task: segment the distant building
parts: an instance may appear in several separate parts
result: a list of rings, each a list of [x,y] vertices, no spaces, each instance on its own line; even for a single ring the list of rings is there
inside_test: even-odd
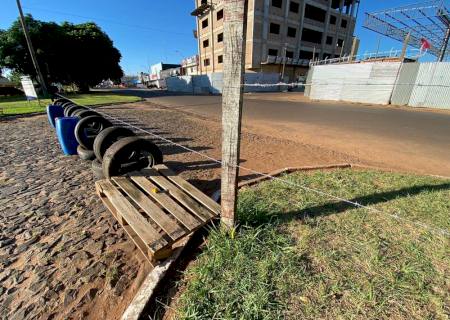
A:
[[[198,54],[193,56],[189,57],[182,60],[181,65],[181,74],[184,75],[198,75],[199,73],[199,58]]]
[[[121,85],[122,85],[126,87],[136,87],[139,81],[139,77],[138,76],[126,75],[121,78]]]
[[[350,53],[360,0],[248,0],[247,25],[247,34],[245,67],[247,71],[275,73],[281,73],[282,65],[286,63],[285,73],[291,80],[305,73],[311,59],[335,58]],[[192,13],[197,19],[197,30],[199,61],[199,73],[204,74],[214,72],[221,72],[223,68],[223,22],[224,18],[223,5],[223,0],[195,0],[196,9]]]
[[[181,75],[181,65],[177,64],[168,64],[160,62],[160,63],[150,66],[149,82],[148,86],[150,87],[165,88],[165,80],[167,77]]]
[[[150,77],[148,73],[141,72],[139,75],[139,79],[140,83],[144,85],[144,86],[148,86],[150,81]]]

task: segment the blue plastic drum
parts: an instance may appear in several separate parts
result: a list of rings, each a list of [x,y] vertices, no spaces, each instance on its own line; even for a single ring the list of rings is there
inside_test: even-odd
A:
[[[60,117],[56,119],[56,130],[58,139],[62,149],[65,155],[77,155],[77,149],[78,143],[75,136],[74,130],[76,125],[79,120],[79,117]]]
[[[47,113],[49,122],[52,127],[55,128],[55,119],[58,117],[63,117],[64,115],[64,110],[61,106],[57,105],[48,105],[47,108]]]

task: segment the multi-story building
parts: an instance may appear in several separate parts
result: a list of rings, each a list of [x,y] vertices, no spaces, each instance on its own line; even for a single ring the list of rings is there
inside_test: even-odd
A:
[[[284,67],[284,72],[291,80],[305,73],[311,59],[319,59],[334,58],[351,52],[353,34],[360,0],[248,0],[247,21],[247,33],[245,67],[247,71],[281,73]],[[192,13],[197,19],[197,32],[200,74],[223,71],[223,27],[224,13],[222,0],[195,0],[196,9]]]

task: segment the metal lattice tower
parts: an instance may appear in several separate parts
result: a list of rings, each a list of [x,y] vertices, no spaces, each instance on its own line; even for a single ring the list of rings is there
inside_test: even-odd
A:
[[[399,41],[403,41],[409,32],[410,34],[410,45],[416,48],[420,49],[422,44],[420,39],[426,39],[431,45],[429,53],[436,56],[440,62],[449,58],[450,54],[447,49],[450,36],[450,12],[445,0],[431,0],[409,5],[366,14],[363,27]]]

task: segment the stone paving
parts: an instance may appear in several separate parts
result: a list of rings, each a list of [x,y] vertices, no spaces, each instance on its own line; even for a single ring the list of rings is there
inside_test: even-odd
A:
[[[13,120],[0,120],[0,233],[0,319],[93,319],[119,318],[136,291],[142,278],[150,267],[142,262],[134,247],[104,208],[95,193],[94,181],[89,162],[83,162],[77,157],[64,157],[58,146],[54,131],[50,127],[45,116],[35,116]]]

